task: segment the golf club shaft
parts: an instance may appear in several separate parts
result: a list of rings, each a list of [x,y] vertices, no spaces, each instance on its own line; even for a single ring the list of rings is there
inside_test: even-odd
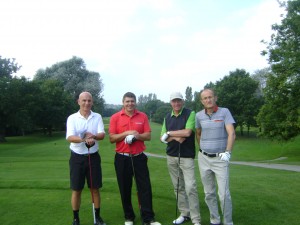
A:
[[[180,177],[179,179],[180,173],[180,158],[181,144],[179,143],[178,158],[178,167],[177,182],[177,187],[176,200],[175,211],[176,209],[175,218],[177,218],[177,214],[178,210],[177,211],[178,206],[178,202],[179,190],[179,185]]]
[[[88,157],[89,163],[90,179],[90,189],[92,202],[92,206],[93,216],[94,224],[96,223],[95,212],[94,199],[93,192],[93,188],[92,173],[92,168],[91,161],[90,152],[90,148],[88,148]]]

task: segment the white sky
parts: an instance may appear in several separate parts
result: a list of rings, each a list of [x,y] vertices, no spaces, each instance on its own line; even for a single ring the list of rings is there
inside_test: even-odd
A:
[[[82,58],[85,62],[88,70],[100,73],[104,87],[104,98],[106,103],[120,104],[123,94],[128,91],[134,92],[137,96],[155,93],[158,99],[168,102],[171,91],[180,91],[184,96],[187,86],[192,87],[192,91],[200,91],[207,83],[219,80],[238,68],[244,69],[251,74],[258,69],[262,69],[268,66],[267,59],[259,54],[267,47],[259,41],[263,39],[269,41],[272,33],[271,25],[280,22],[280,14],[284,11],[275,0],[25,0],[10,0],[1,2],[0,13],[0,55],[4,58],[15,58],[17,63],[23,67],[17,74],[32,78],[38,69],[49,67],[58,62],[68,60],[75,56]]]

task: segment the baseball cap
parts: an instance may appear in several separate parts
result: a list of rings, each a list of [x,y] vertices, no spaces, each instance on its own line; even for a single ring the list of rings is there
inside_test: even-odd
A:
[[[175,99],[179,99],[184,100],[182,94],[179,92],[173,92],[170,96],[170,101],[171,101]]]

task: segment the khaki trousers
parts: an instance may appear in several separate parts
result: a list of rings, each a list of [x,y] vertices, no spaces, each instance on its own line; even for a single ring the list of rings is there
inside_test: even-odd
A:
[[[186,216],[190,217],[193,224],[201,222],[200,214],[199,201],[196,181],[195,177],[195,173],[194,158],[180,158],[179,178],[178,199],[178,208],[182,216]],[[178,179],[178,157],[167,156],[167,163],[170,176],[173,184],[175,195],[177,195]]]
[[[209,209],[210,213],[210,222],[214,224],[220,224],[221,222],[218,206],[217,194],[216,189],[217,191],[216,184],[218,185],[218,194],[221,208],[223,216],[223,225],[233,225],[232,216],[232,204],[231,197],[229,189],[229,162],[222,161],[219,157],[209,157],[199,152],[198,155],[198,161],[201,178],[204,188],[205,197],[205,201]]]

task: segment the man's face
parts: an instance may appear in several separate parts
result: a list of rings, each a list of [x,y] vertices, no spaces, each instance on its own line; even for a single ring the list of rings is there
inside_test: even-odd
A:
[[[123,101],[123,106],[125,111],[130,112],[134,111],[136,106],[136,103],[134,98],[126,97],[125,97]]]
[[[217,98],[217,96],[214,96],[213,92],[209,90],[206,90],[201,93],[201,103],[203,104],[204,108],[209,109],[214,108],[216,104]]]
[[[183,106],[183,100],[179,99],[174,99],[170,102],[173,109],[173,111],[177,112],[181,111],[181,110]]]
[[[78,100],[78,104],[79,104],[81,110],[87,111],[91,110],[93,103],[92,97],[91,95],[87,93],[84,93],[80,95]]]

